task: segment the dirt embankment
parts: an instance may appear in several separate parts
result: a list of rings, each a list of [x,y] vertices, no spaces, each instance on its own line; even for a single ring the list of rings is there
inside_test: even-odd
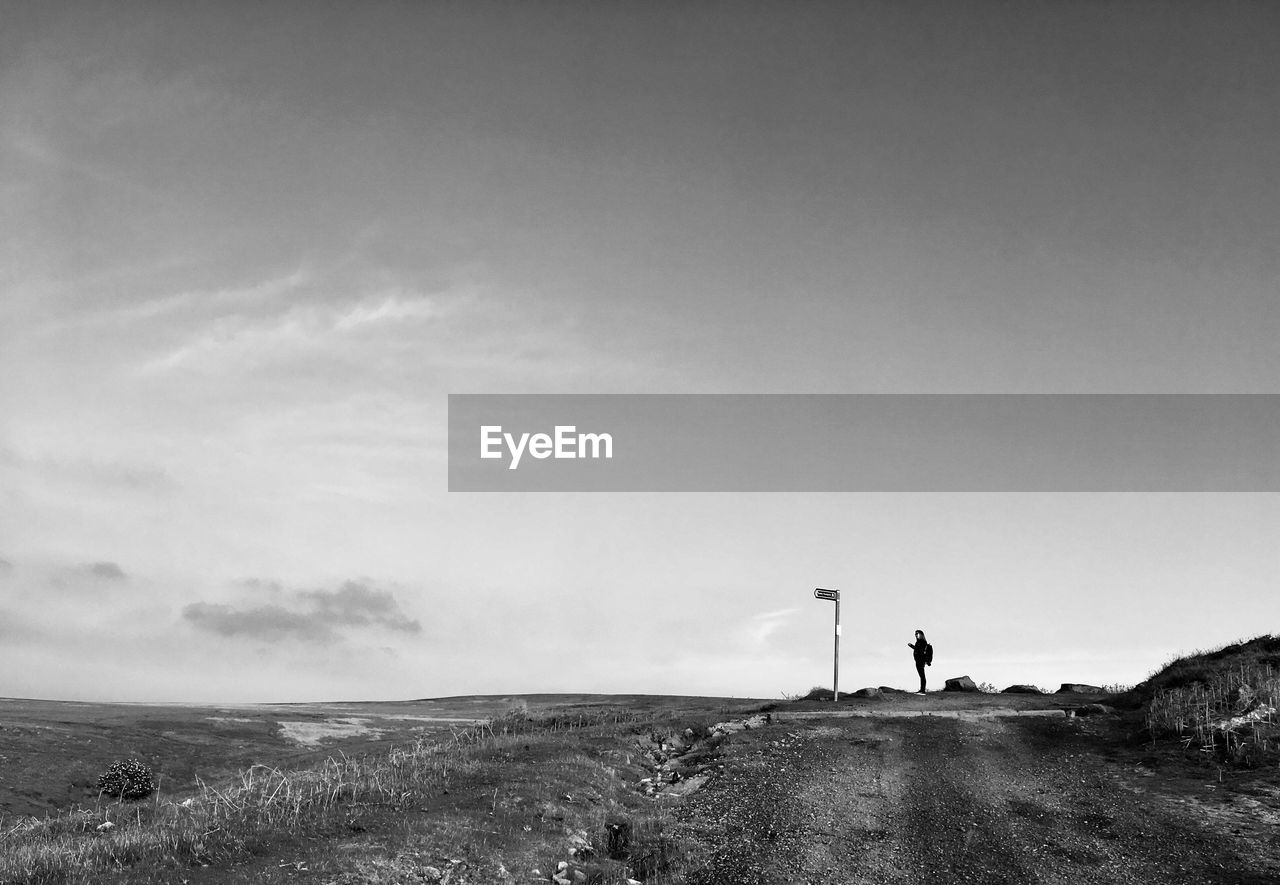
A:
[[[1273,774],[1218,783],[1216,768],[1160,771],[1141,749],[1117,750],[1114,722],[1106,719],[919,717],[812,719],[784,723],[736,737],[726,753],[724,773],[686,801],[681,812],[684,839],[703,853],[701,868],[690,877],[690,885],[752,885],[756,883],[916,883],[921,882],[1026,883],[1246,883],[1256,885],[1280,881],[1280,795]]]

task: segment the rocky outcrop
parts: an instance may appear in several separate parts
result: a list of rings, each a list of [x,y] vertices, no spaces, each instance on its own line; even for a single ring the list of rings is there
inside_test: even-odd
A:
[[[762,727],[771,721],[771,716],[764,714],[745,719],[722,722],[700,732],[688,727],[680,734],[663,737],[654,735],[640,745],[646,757],[646,765],[653,773],[639,782],[640,789],[648,796],[658,795],[681,796],[691,793],[706,783],[712,771],[724,767],[719,761],[719,746],[732,735],[745,730]]]
[[[1106,693],[1105,689],[1101,687],[1086,684],[1072,683],[1063,683],[1056,693],[1061,694],[1069,693],[1080,694],[1102,694]]]
[[[872,698],[879,697],[882,693],[880,689],[872,687],[865,687],[857,690],[852,693],[852,696],[863,698]]]
[[[1265,702],[1249,684],[1241,684],[1230,691],[1227,698],[1232,707],[1233,715],[1220,719],[1214,723],[1214,729],[1225,734],[1262,722],[1272,723],[1277,712],[1274,706]]]
[[[1022,694],[1042,694],[1041,690],[1037,687],[1033,685],[1021,684],[1016,684],[1005,688],[1001,693]]]
[[[944,691],[953,692],[978,692],[979,688],[969,676],[964,676],[947,679],[945,683]]]

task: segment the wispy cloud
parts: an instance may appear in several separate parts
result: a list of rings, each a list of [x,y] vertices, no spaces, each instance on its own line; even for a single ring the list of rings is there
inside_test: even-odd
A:
[[[0,464],[9,467],[17,473],[42,482],[68,483],[78,487],[91,487],[107,491],[165,492],[175,488],[177,483],[169,472],[158,465],[139,462],[107,459],[92,456],[74,457],[47,455],[30,455],[12,448],[0,447]]]
[[[397,291],[356,304],[337,317],[333,325],[334,332],[346,332],[383,323],[430,319],[440,317],[443,313],[441,306],[433,299],[410,292]]]
[[[286,590],[277,582],[251,579],[240,586],[265,591],[271,602],[239,604],[200,602],[187,605],[182,611],[182,618],[197,629],[223,637],[261,640],[290,638],[305,642],[337,644],[352,630],[367,628],[409,634],[421,633],[422,628],[418,621],[407,616],[393,594],[360,581],[346,581],[334,589]]]
[[[314,272],[307,267],[301,265],[287,272],[271,275],[244,284],[202,289],[184,289],[129,301],[115,301],[100,305],[79,306],[72,317],[61,318],[47,330],[58,331],[68,323],[107,325],[127,328],[139,323],[173,323],[180,329],[188,324],[229,315],[260,315],[278,311],[314,280]]]
[[[335,303],[320,297],[292,301],[273,313],[239,311],[226,313],[201,324],[176,348],[143,364],[142,371],[146,374],[162,373],[179,368],[209,371],[223,371],[229,368],[252,369],[268,364],[282,364],[301,356],[327,353],[358,344],[358,334],[380,329],[385,334],[401,337],[410,331],[405,325],[440,317],[442,310],[434,296],[399,289]]]
[[[756,614],[749,619],[745,629],[748,640],[753,645],[764,645],[772,635],[787,624],[798,609],[794,608],[786,608]]]

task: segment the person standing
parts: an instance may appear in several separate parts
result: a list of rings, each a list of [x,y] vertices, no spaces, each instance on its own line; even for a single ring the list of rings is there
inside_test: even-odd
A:
[[[925,667],[932,664],[932,647],[928,642],[923,631],[916,629],[915,634],[916,643],[907,643],[908,647],[912,649],[915,664],[920,680],[920,688],[917,693],[926,694],[926,682]]]

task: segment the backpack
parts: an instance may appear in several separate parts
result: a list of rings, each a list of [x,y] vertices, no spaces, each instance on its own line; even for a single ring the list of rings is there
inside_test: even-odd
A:
[[[932,644],[926,643],[924,658],[924,663],[927,665],[932,665],[933,657],[934,652]]]

